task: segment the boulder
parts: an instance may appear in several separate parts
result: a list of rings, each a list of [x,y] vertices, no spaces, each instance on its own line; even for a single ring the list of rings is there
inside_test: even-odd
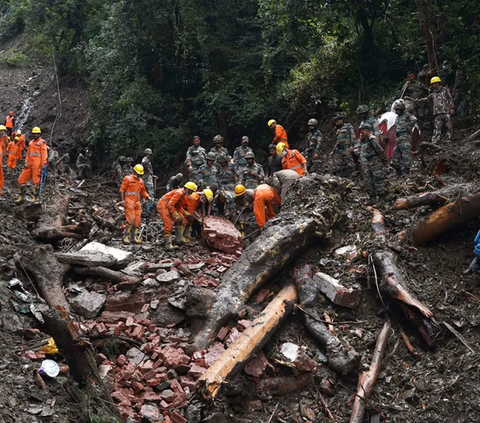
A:
[[[106,299],[105,295],[94,292],[89,292],[85,291],[87,292],[83,292],[71,300],[70,299],[70,303],[74,311],[80,315],[88,319],[94,318],[98,315],[105,303]]]

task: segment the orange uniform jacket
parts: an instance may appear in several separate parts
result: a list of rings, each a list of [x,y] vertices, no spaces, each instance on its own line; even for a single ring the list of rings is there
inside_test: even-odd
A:
[[[28,147],[27,151],[26,162],[29,166],[33,166],[35,164],[39,163],[39,165],[46,165],[47,163],[48,156],[46,142],[41,137],[37,140],[31,140]]]
[[[5,155],[6,153],[7,147],[9,142],[9,138],[7,134],[5,133],[1,135],[0,136],[0,141],[2,149],[3,154]]]
[[[15,116],[8,116],[6,117],[5,126],[7,128],[13,128],[13,122],[15,118],[13,117]]]
[[[7,163],[7,167],[14,168],[16,168],[17,155],[18,151],[18,144],[13,141],[11,141],[8,145],[7,150],[8,154]]]
[[[143,196],[147,200],[148,196],[144,183],[142,179],[133,175],[126,175],[120,188],[120,193],[124,193],[125,197],[125,214],[127,223],[137,228],[140,227],[141,221],[141,209],[140,196]]]
[[[275,201],[277,204],[281,204],[281,200],[275,190],[270,186],[266,184],[261,184],[255,189],[254,194],[253,208],[256,221],[259,228],[263,228],[266,223],[266,221],[272,219],[275,215],[273,207]]]
[[[17,158],[20,159],[22,158],[22,153],[26,146],[26,139],[24,134],[22,134],[19,136],[18,147]]]
[[[180,188],[171,191],[162,196],[161,200],[159,202],[163,200],[167,200],[168,204],[167,205],[168,210],[173,214],[175,212],[184,213],[183,205],[186,194],[185,188]]]
[[[290,169],[296,171],[300,176],[304,176],[305,170],[303,164],[307,162],[303,155],[296,150],[292,149],[293,150],[287,150],[287,154],[283,157],[282,161],[282,165],[283,169]]]
[[[183,207],[188,213],[193,214],[199,205],[200,203],[200,197],[199,193],[195,192],[192,193],[192,194],[188,196],[186,195],[184,199],[183,206]]]
[[[288,139],[287,133],[283,127],[282,125],[276,124],[275,131],[275,136],[273,140],[273,144],[282,143],[284,143],[287,149],[289,148]]]
[[[179,213],[181,221],[181,226],[185,226],[187,224],[187,220],[183,216],[185,212],[183,207],[186,194],[186,190],[183,188],[179,188],[171,191],[165,194],[158,202],[157,208],[161,218],[164,225],[164,235],[170,235],[174,225],[175,224],[179,224],[173,216],[175,212]]]

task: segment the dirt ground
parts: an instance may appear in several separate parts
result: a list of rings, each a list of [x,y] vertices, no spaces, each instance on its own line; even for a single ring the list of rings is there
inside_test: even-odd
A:
[[[480,348],[480,287],[477,277],[462,274],[472,259],[473,239],[480,226],[480,221],[476,219],[456,228],[424,246],[402,245],[398,254],[399,264],[411,289],[433,312],[442,329],[436,340],[436,349],[429,350],[413,328],[401,318],[397,310],[379,298],[373,270],[368,258],[378,247],[371,232],[371,213],[364,208],[366,196],[360,187],[353,187],[345,199],[347,219],[335,228],[328,239],[318,241],[280,272],[267,288],[271,295],[292,279],[293,268],[306,262],[314,269],[339,278],[344,284],[361,286],[361,304],[352,309],[335,305],[324,297],[317,307],[332,318],[334,330],[344,342],[363,355],[359,372],[368,368],[377,335],[386,319],[391,320],[393,330],[388,343],[385,360],[373,394],[367,403],[367,422],[480,422],[478,352]],[[256,380],[242,371],[227,385],[213,405],[203,406],[191,392],[188,402],[202,410],[202,421],[214,423],[301,422],[348,421],[358,378],[357,373],[341,378],[326,366],[322,349],[304,329],[302,311],[295,311],[262,350],[269,363],[261,376]],[[0,346],[3,356],[0,366],[0,422],[74,422],[83,418],[69,387],[71,383],[66,373],[47,381],[45,390],[40,387],[35,375],[41,361],[25,358],[25,351],[36,350],[39,342],[47,336],[43,328],[31,315],[14,311],[18,304],[7,284],[14,276],[22,281],[27,291],[34,295],[33,287],[14,256],[22,242],[34,243],[31,234],[36,222],[28,219],[25,206],[15,207],[15,175],[6,177],[6,190],[0,202],[1,237]],[[2,68],[0,79],[4,101],[4,116],[11,110],[18,114],[24,111],[24,129],[38,124],[51,139],[54,146],[69,152],[73,160],[89,134],[89,113],[84,86],[73,79],[61,80],[62,111],[60,117],[56,85],[52,69],[35,60],[28,68]],[[474,144],[464,145],[465,133],[457,133],[453,144],[443,151],[416,158],[413,174],[400,180],[390,179],[388,185],[390,194],[386,205],[381,208],[392,244],[396,234],[432,211],[427,205],[416,210],[392,211],[389,206],[401,196],[440,187],[439,182],[429,175],[441,156],[445,172],[441,177],[448,184],[478,181],[480,148]],[[103,180],[90,181],[81,189],[76,189],[80,181],[54,181],[46,187],[43,206],[49,208],[59,194],[71,193],[72,197],[72,221],[84,214],[90,219],[95,207],[104,207],[114,219],[114,227],[98,226],[91,239],[122,248],[120,228],[123,213],[116,206],[116,189]],[[150,241],[139,247],[129,247],[137,259],[153,263],[168,259],[186,263],[193,257],[205,260],[218,257],[200,244],[199,239],[175,253],[165,253],[160,240],[161,226],[157,220],[151,226]],[[156,319],[157,329],[166,339],[188,335],[189,325],[181,308],[172,306],[174,296],[182,302],[185,285],[175,283],[156,291],[148,291],[150,296],[170,305]],[[303,372],[302,384],[298,384],[299,372],[283,363],[278,351],[286,341],[301,346],[316,365],[314,370]],[[100,279],[84,278],[69,274],[65,282],[66,296],[72,296],[76,286],[109,285]],[[122,343],[114,345],[99,345],[98,350],[112,360],[129,349],[130,345]],[[334,255],[337,248],[353,245],[358,254],[349,262],[346,257]],[[464,336],[475,355],[440,323],[447,322]],[[76,241],[65,241],[55,246],[58,251],[75,250]],[[253,311],[260,311],[267,302],[258,303],[256,293],[248,303]],[[407,350],[400,331],[405,332],[416,350],[416,356]],[[328,419],[319,395],[323,398],[334,419]]]

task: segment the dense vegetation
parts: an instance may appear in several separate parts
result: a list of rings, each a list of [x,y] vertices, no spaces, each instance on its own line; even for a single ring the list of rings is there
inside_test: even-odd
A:
[[[349,112],[362,102],[379,105],[396,97],[408,69],[419,71],[427,60],[434,66],[446,59],[467,72],[472,107],[476,107],[476,94],[480,86],[480,51],[478,47],[480,2],[473,0],[322,0],[119,0],[2,0],[1,37],[5,40],[24,31],[27,42],[51,61],[54,53],[60,72],[77,75],[87,81],[95,114],[91,142],[97,150],[112,157],[122,152],[137,154],[146,146],[154,146],[156,162],[170,163],[189,142],[194,133],[200,135],[208,146],[213,135],[220,133],[227,137],[226,145],[232,150],[244,133],[265,146],[270,138],[265,122],[273,117],[285,125],[294,139],[300,137],[308,117],[315,117],[324,122],[337,110]]]

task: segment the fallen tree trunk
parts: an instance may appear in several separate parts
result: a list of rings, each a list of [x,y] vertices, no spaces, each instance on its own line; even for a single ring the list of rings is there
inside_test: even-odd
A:
[[[22,271],[26,271],[35,281],[41,296],[45,299],[46,303],[52,307],[59,305],[69,311],[69,305],[62,289],[63,281],[68,270],[69,266],[58,262],[51,246],[49,245],[41,245],[33,247],[24,245],[21,249],[15,256],[16,265]]]
[[[416,298],[416,297],[408,288],[403,276],[397,266],[394,254],[389,252],[377,252],[373,254],[374,265],[380,279],[379,284],[379,288],[381,293],[400,306],[408,320],[418,329],[422,337],[430,348],[436,346],[433,338],[438,327],[433,319],[433,313],[429,308]]]
[[[419,245],[424,244],[440,234],[449,230],[467,221],[476,217],[480,214],[480,192],[462,197],[450,203],[445,205],[433,212],[428,216],[415,224],[411,229],[400,232],[398,236],[402,240],[411,239],[415,245]]]
[[[337,372],[343,375],[347,375],[356,369],[360,363],[361,356],[352,348],[348,348],[335,336],[330,332],[326,326],[322,323],[317,311],[317,301],[319,293],[318,284],[313,278],[312,272],[309,265],[305,265],[295,271],[295,279],[298,292],[300,306],[307,312],[304,316],[305,325],[308,330],[321,345],[325,348],[329,366]]]
[[[50,309],[42,313],[49,333],[54,339],[56,344],[66,361],[69,367],[70,373],[76,382],[87,387],[88,393],[82,401],[88,406],[93,406],[93,401],[88,397],[92,395],[103,400],[99,403],[104,404],[102,408],[107,408],[109,413],[119,417],[118,409],[112,402],[109,390],[100,377],[94,358],[94,352],[92,346],[77,335],[74,325],[70,319],[67,311],[61,307],[57,309]]]
[[[297,255],[314,238],[316,225],[313,219],[305,218],[299,218],[291,223],[283,223],[268,227],[258,239],[247,248],[239,259],[224,275],[213,304],[203,305],[205,301],[193,287],[187,290],[187,312],[192,317],[197,318],[192,323],[192,330],[195,334],[193,341],[198,351],[208,345],[214,338],[221,327],[225,325],[228,320],[236,317],[251,294],[257,290],[276,273],[291,259]],[[197,309],[203,309],[203,314],[199,315],[191,314]]]
[[[478,192],[478,185],[468,183],[466,184],[459,184],[446,187],[436,191],[426,192],[404,198],[397,199],[392,207],[393,210],[409,209],[426,205],[440,205],[452,200],[459,196],[464,196]]]
[[[366,401],[370,396],[373,390],[381,368],[384,354],[391,329],[390,323],[386,322],[378,336],[371,364],[369,370],[362,373],[359,377],[357,393],[354,402],[350,419],[350,423],[363,423],[363,420],[365,412]]]
[[[223,383],[228,379],[232,377],[242,368],[255,352],[259,350],[268,340],[279,325],[290,312],[292,308],[292,303],[297,301],[297,293],[294,285],[286,285],[253,322],[251,326],[244,331],[200,378],[197,382],[197,387],[199,391],[205,399],[210,400],[214,399]]]

